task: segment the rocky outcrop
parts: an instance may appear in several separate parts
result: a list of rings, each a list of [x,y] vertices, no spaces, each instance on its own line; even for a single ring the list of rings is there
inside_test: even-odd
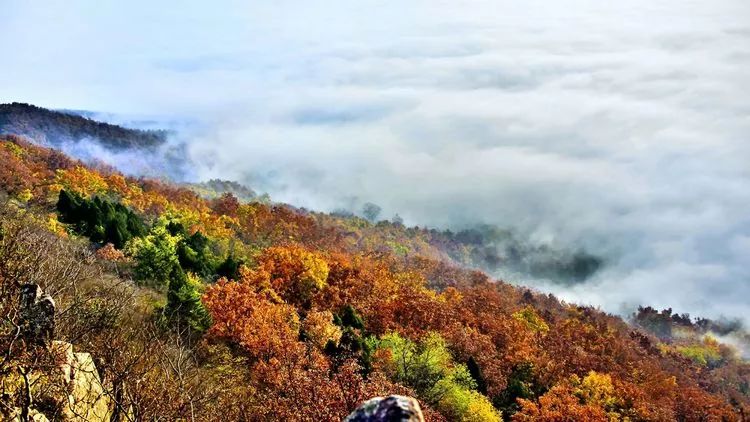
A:
[[[19,325],[21,329],[21,335],[29,341],[39,344],[47,344],[54,337],[55,331],[55,313],[56,307],[55,302],[50,295],[44,293],[39,285],[35,284],[22,284],[19,303]]]
[[[20,334],[45,363],[36,368],[29,368],[19,363],[15,370],[0,377],[0,398],[23,397],[20,407],[0,409],[0,420],[35,421],[42,422],[51,420],[70,421],[111,421],[115,405],[110,392],[113,388],[107,388],[100,377],[92,356],[88,353],[75,352],[72,344],[66,342],[53,340],[55,332],[55,301],[36,284],[23,284],[21,290],[18,306]]]
[[[367,401],[362,404],[343,421],[346,422],[399,422],[403,421],[414,422],[424,422],[424,418],[419,404],[417,400],[411,397],[396,395],[392,395],[385,398],[381,397],[374,398]]]
[[[71,344],[64,342],[54,341],[51,348],[62,357],[59,368],[62,375],[62,381],[66,387],[68,394],[62,409],[63,420],[108,421],[111,415],[112,401],[100,378],[98,371],[90,354],[86,353],[74,352]]]
[[[41,370],[24,371],[19,368],[20,377],[5,377],[0,382],[4,394],[13,394],[29,384],[27,403],[31,403],[28,409],[17,408],[8,416],[10,420],[25,420],[25,411],[29,420],[38,421],[56,420],[65,421],[110,421],[114,405],[107,388],[103,385],[91,355],[87,353],[74,352],[73,347],[70,343],[59,341],[51,341],[49,349],[56,363],[54,367]],[[43,403],[45,408],[42,412],[38,406]],[[0,414],[0,420],[4,419]]]

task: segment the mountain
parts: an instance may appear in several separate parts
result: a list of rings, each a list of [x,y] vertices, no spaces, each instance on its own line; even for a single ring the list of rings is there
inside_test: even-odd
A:
[[[21,135],[33,139],[36,143],[61,149],[68,155],[88,163],[99,162],[98,150],[87,147],[85,140],[96,139],[99,144],[125,154],[109,154],[107,163],[131,175],[139,176],[164,177],[183,180],[190,166],[189,160],[179,146],[163,151],[159,154],[139,155],[136,161],[128,151],[132,149],[157,146],[165,141],[168,131],[160,130],[144,131],[96,121],[95,117],[102,114],[83,110],[51,110],[23,103],[0,104],[0,133]],[[502,270],[504,274],[516,273],[567,285],[584,282],[597,272],[604,264],[603,259],[586,251],[558,249],[545,245],[533,244],[513,233],[490,225],[484,225],[455,232],[431,230],[425,235],[440,253],[446,254],[457,264],[480,269],[495,274]],[[232,181],[211,180],[188,185],[196,192],[210,199],[229,192],[241,201],[260,200],[262,195],[258,196],[253,190]],[[73,148],[65,142],[74,142],[78,148]],[[154,126],[155,122],[144,122],[149,127]],[[374,227],[371,231],[377,232],[382,228]]]
[[[397,394],[416,397],[427,421],[475,421],[742,420],[750,411],[750,366],[730,340],[743,328],[645,307],[629,321],[591,307],[569,304],[547,294],[512,285],[458,265],[452,257],[461,247],[499,243],[503,233],[482,239],[470,233],[451,236],[392,222],[315,212],[253,198],[247,189],[217,180],[201,188],[223,194],[200,196],[192,186],[102,171],[14,135],[0,136],[0,319],[0,351],[0,393],[6,406],[0,409],[0,420],[41,414],[49,420],[66,420],[66,408],[88,413],[101,405],[107,415],[96,420],[341,420],[365,400]],[[53,352],[62,345],[68,358],[61,368]],[[241,201],[227,190],[248,192],[249,201]]]
[[[154,147],[166,142],[168,131],[147,131],[127,128],[94,120],[88,117],[83,113],[68,111],[56,111],[24,103],[14,102],[0,105],[0,134],[13,134],[25,136],[42,145],[59,146],[65,143],[76,142],[86,139],[95,139],[104,146],[115,150],[133,148]]]

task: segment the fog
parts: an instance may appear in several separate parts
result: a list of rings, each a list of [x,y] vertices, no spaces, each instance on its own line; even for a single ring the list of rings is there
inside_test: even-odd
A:
[[[534,285],[568,300],[597,305],[609,311],[626,313],[640,303],[710,317],[725,315],[750,320],[750,212],[750,4],[744,0],[685,0],[608,2],[576,0],[548,1],[327,1],[225,2],[210,11],[186,1],[179,9],[137,1],[126,7],[74,1],[59,8],[3,0],[1,47],[11,59],[0,68],[0,79],[15,82],[0,85],[0,101],[28,101],[44,106],[163,116],[188,122],[178,136],[187,157],[178,173],[190,181],[217,178],[239,180],[279,201],[320,210],[358,207],[368,200],[382,206],[384,218],[397,213],[410,225],[459,228],[485,223],[514,230],[531,243],[585,250],[605,258],[606,265],[584,284],[560,285],[513,272],[497,273],[510,281]],[[133,157],[106,156],[117,165],[133,164]]]

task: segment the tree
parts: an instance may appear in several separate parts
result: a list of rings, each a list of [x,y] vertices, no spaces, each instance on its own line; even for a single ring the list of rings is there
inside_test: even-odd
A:
[[[573,375],[567,380],[555,386],[548,392],[539,398],[538,404],[523,398],[518,399],[521,409],[514,417],[514,420],[524,421],[528,420],[555,421],[573,421],[584,420],[601,421],[626,420],[630,419],[627,414],[623,414],[622,401],[615,393],[615,389],[610,375],[590,371],[584,378]]]
[[[465,422],[500,422],[502,419],[499,413],[493,406],[487,397],[476,391],[472,390],[450,380],[442,380],[439,382],[445,385],[441,387],[437,387],[444,390],[442,398],[436,407],[446,414],[450,419]]]
[[[339,326],[348,327],[356,329],[364,329],[364,321],[355,308],[350,305],[346,305],[342,310],[338,316],[337,314],[334,320]]]
[[[568,385],[559,385],[554,387],[539,399],[538,403],[529,400],[519,399],[519,403],[521,408],[519,412],[515,414],[513,420],[522,422],[529,421],[569,422],[586,421],[593,421],[608,422],[610,420],[605,411],[599,405],[582,402],[573,393],[573,389]]]
[[[420,343],[415,343],[394,332],[381,338],[378,342],[380,365],[384,365],[384,370],[395,381],[412,387],[425,402],[435,407],[452,420],[465,421],[501,421],[500,414],[495,410],[487,397],[476,391],[476,383],[465,365],[455,363],[444,339],[438,333],[429,333]]]
[[[136,262],[135,271],[136,277],[142,281],[150,281],[154,282],[158,285],[166,285],[169,281],[175,267],[179,267],[179,262],[177,254],[177,246],[182,237],[171,235],[167,229],[163,224],[157,224],[146,237],[132,239],[126,247],[126,253],[134,258]]]
[[[0,145],[0,161],[3,165],[0,168],[0,187],[5,191],[11,194],[18,194],[32,187],[32,182],[34,179],[32,172],[24,163],[22,159],[22,154],[23,150],[14,143],[10,142],[3,142]]]
[[[164,312],[168,319],[178,323],[182,323],[199,332],[205,331],[210,325],[210,317],[201,301],[201,293],[202,285],[198,279],[192,274],[187,274],[178,266],[174,266],[170,275],[167,296],[167,303]]]
[[[122,248],[131,238],[145,235],[146,229],[140,218],[120,203],[115,203],[96,197],[92,199],[86,199],[75,193],[62,189],[59,194],[57,208],[61,221],[72,225],[75,232],[89,237],[93,242],[102,243],[111,243],[118,248]]]
[[[510,417],[519,410],[518,399],[534,399],[541,390],[538,385],[534,373],[534,367],[532,363],[528,362],[523,362],[514,366],[508,378],[506,387],[501,394],[494,397],[493,401],[496,407],[502,410],[505,416]]]
[[[219,215],[224,215],[232,217],[236,217],[241,204],[237,198],[231,193],[225,192],[218,198],[213,200],[211,206],[215,213]]]
[[[229,254],[226,259],[217,266],[216,271],[217,276],[220,278],[224,277],[230,280],[238,280],[240,277],[240,268],[243,264],[242,260],[237,259],[231,254]]]
[[[210,338],[227,341],[241,347],[253,359],[267,360],[284,355],[297,343],[300,325],[299,318],[293,307],[284,303],[277,303],[248,283],[230,282],[223,278],[214,285],[208,287],[202,301],[211,316],[213,322],[207,334]]]
[[[365,217],[371,222],[375,221],[379,215],[382,209],[378,205],[368,202],[363,205],[362,212]]]
[[[342,329],[333,323],[333,314],[329,311],[316,311],[308,313],[303,322],[302,328],[307,339],[320,349],[325,348],[330,342],[334,346],[338,346],[340,340],[342,336]]]
[[[216,266],[215,259],[211,254],[208,245],[210,240],[199,231],[182,239],[178,244],[177,249],[177,253],[180,264],[183,269],[193,272],[202,276],[207,277],[213,274]]]
[[[480,393],[485,394],[487,393],[487,386],[481,368],[474,358],[475,357],[470,357],[466,365],[469,372],[477,386],[477,389]]]
[[[519,321],[523,322],[530,330],[544,334],[549,331],[549,327],[543,319],[539,317],[535,310],[531,305],[528,305],[521,310],[520,310],[512,314],[512,317]]]
[[[243,276],[243,280],[256,285],[269,286],[288,303],[303,307],[309,307],[312,296],[326,286],[329,269],[327,262],[319,255],[298,246],[279,246],[265,249],[257,261],[257,267],[249,270]]]

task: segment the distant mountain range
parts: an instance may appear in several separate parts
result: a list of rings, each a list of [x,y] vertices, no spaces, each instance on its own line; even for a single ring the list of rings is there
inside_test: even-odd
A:
[[[69,111],[56,111],[28,104],[15,102],[6,104],[0,104],[0,134],[16,134],[25,136],[43,145],[56,146],[71,142],[77,142],[84,139],[94,139],[104,146],[113,149],[148,148],[157,146],[167,141],[168,132],[163,130],[139,130],[97,121],[90,119],[94,115],[89,112]]]

